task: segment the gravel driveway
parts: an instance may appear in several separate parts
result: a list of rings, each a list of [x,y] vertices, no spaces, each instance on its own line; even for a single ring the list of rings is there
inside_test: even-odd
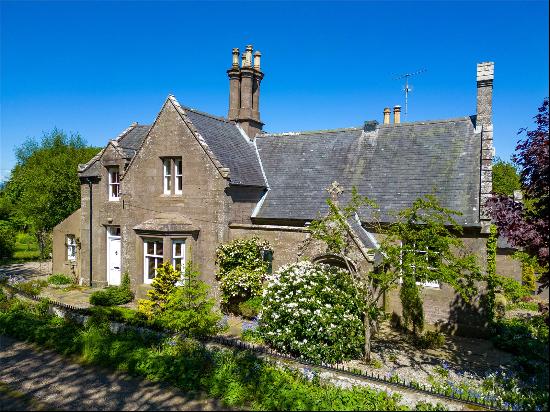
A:
[[[66,410],[228,410],[217,400],[210,399],[205,396],[191,396],[172,387],[129,376],[119,372],[114,372],[95,367],[80,365],[72,362],[50,350],[37,350],[32,345],[0,335],[0,381],[7,385],[12,391],[30,395],[36,404],[46,405],[47,409]],[[7,410],[20,406],[14,398],[0,392],[0,411]]]

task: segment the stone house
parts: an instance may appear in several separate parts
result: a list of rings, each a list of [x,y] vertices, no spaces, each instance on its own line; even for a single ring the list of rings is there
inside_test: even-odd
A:
[[[260,86],[264,75],[260,67],[260,53],[247,46],[242,58],[234,48],[232,67],[227,71],[230,85],[228,118],[223,118],[183,106],[170,94],[151,126],[133,124],[109,142],[100,153],[79,168],[81,187],[81,208],[54,229],[53,271],[58,272],[76,271],[82,283],[97,286],[120,284],[122,272],[128,272],[137,294],[142,296],[155,275],[155,269],[163,260],[178,264],[192,261],[200,269],[203,279],[212,285],[215,297],[219,294],[216,281],[215,252],[217,246],[233,239],[254,236],[268,240],[274,248],[273,269],[298,259],[297,249],[306,236],[306,224],[326,210],[326,188],[337,180],[348,195],[352,186],[378,203],[382,222],[390,220],[392,212],[411,205],[414,199],[433,192],[444,206],[461,212],[460,222],[464,228],[464,242],[484,260],[489,221],[482,206],[492,189],[493,124],[492,112],[493,63],[477,64],[477,113],[458,118],[405,123],[400,122],[400,106],[393,107],[393,123],[389,107],[383,110],[383,122],[367,121],[360,127],[274,134],[264,132],[260,114]],[[425,285],[426,320],[447,322],[453,315],[454,292],[445,285]],[[376,248],[376,233],[367,232],[370,215],[360,215],[354,226],[363,250]],[[318,247],[306,254],[327,261]],[[386,304],[391,308],[399,309],[395,297],[388,296]]]

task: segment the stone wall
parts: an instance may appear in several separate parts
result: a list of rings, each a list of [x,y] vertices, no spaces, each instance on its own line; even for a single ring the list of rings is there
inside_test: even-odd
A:
[[[52,235],[53,248],[52,255],[52,273],[63,273],[73,277],[73,273],[80,278],[81,267],[80,260],[81,254],[81,250],[78,246],[80,243],[80,229],[81,209],[79,209],[54,228]],[[73,262],[67,259],[66,235],[74,235],[77,243],[77,249],[76,258]]]
[[[127,172],[121,179],[121,197],[119,201],[108,201],[108,179],[106,166],[116,164],[124,171],[124,161],[119,157],[114,148],[107,148],[101,160],[103,165],[100,182],[92,185],[93,195],[93,284],[99,287],[107,284],[107,226],[120,226],[122,247],[122,271],[129,271],[133,289],[143,288],[144,278],[143,239],[152,237],[164,239],[164,259],[169,262],[171,255],[171,238],[186,239],[186,257],[194,263],[201,272],[201,278],[214,287],[213,296],[218,295],[214,261],[216,247],[227,240],[229,218],[231,214],[231,198],[228,194],[228,183],[189,129],[169,99],[159,115],[142,147],[133,160]],[[134,229],[136,225],[157,217],[164,213],[170,213],[190,220],[196,230],[188,233],[161,233],[153,231],[137,233]],[[163,184],[163,166],[162,161],[163,157],[182,158],[183,188],[182,194],[165,195]],[[89,269],[89,256],[86,252],[89,248],[89,189],[87,184],[82,184],[82,219],[81,226],[83,273],[88,277]],[[251,195],[242,197],[248,199]]]

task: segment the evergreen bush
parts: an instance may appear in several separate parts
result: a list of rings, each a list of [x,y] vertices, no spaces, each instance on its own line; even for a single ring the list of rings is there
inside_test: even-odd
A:
[[[164,327],[178,332],[182,332],[187,335],[200,337],[203,336],[214,335],[221,330],[219,325],[222,317],[220,313],[214,309],[215,305],[215,300],[208,297],[209,286],[204,282],[198,279],[199,274],[190,263],[185,266],[184,282],[182,286],[173,288],[169,294],[161,312],[156,313],[155,321]]]
[[[92,293],[89,300],[91,305],[102,306],[112,306],[125,304],[131,302],[134,298],[134,294],[130,288],[130,279],[128,273],[124,273],[120,286],[109,286],[104,289]]]
[[[149,299],[140,299],[138,302],[138,310],[149,318],[151,318],[156,310],[163,310],[170,294],[176,287],[177,283],[181,281],[182,276],[181,271],[175,269],[169,262],[166,262],[157,268],[156,275],[151,284],[152,288],[147,293]]]

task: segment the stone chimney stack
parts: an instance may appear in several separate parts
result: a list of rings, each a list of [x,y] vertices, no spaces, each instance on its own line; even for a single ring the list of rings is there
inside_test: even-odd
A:
[[[393,107],[394,121],[395,124],[399,124],[400,122],[400,120],[401,106],[397,105]]]
[[[233,66],[227,71],[230,82],[230,92],[229,113],[228,118],[238,123],[249,137],[252,139],[262,130],[263,124],[260,119],[259,103],[260,97],[260,83],[263,78],[263,74],[260,69],[260,63],[261,53],[257,50],[253,55],[253,49],[252,45],[247,45],[244,53],[242,54],[241,67],[239,67],[239,49],[233,49]]]
[[[391,111],[389,107],[385,107],[383,111],[383,124],[390,124],[390,115]]]
[[[494,153],[493,140],[492,107],[492,95],[494,75],[494,62],[484,62],[477,64],[477,102],[476,133],[481,133],[481,159],[480,182],[480,220],[482,233],[489,233],[490,229],[491,217],[487,209],[486,204],[487,200],[492,196],[492,161]]]
[[[485,62],[477,64],[477,125],[488,125],[492,124],[492,97],[494,74],[494,62]]]
[[[229,104],[229,109],[228,116],[229,120],[234,120],[238,118],[240,106],[240,79],[239,56],[239,49],[234,47],[233,52],[233,57],[232,66],[227,72],[229,79],[230,83]]]

